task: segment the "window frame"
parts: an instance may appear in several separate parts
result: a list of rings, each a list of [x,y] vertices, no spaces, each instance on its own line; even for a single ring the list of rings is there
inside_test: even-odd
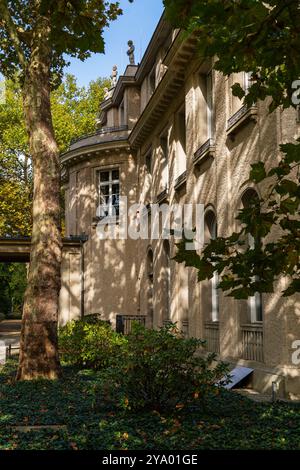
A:
[[[211,323],[219,323],[220,314],[219,291],[218,287],[219,281],[219,276],[217,271],[214,271],[213,276],[211,280]],[[205,224],[210,236],[210,240],[215,240],[218,235],[218,227],[216,213],[210,206],[205,212],[204,218]]]
[[[168,125],[161,133],[159,136],[160,159],[161,167],[161,186],[163,191],[169,189],[170,182],[169,173],[169,165],[170,149],[169,134],[169,130]],[[162,143],[164,142],[165,140],[165,149]]]
[[[247,301],[248,305],[248,317],[251,324],[263,324],[264,320],[264,311],[263,296],[260,292],[256,292],[253,296],[249,297]],[[259,198],[259,195],[256,189],[252,187],[248,187],[244,192],[241,197],[242,208],[246,208],[250,200],[255,197]],[[255,247],[256,242],[254,238],[251,234],[248,234],[247,241],[248,245],[250,249]]]
[[[115,217],[118,222],[120,215],[119,211],[120,209],[120,205],[113,204],[112,197],[118,195],[120,198],[121,190],[120,167],[114,166],[115,167],[103,168],[99,168],[96,170],[97,186],[97,197],[98,201],[97,210],[104,204],[101,201],[101,187],[109,187],[108,195],[103,194],[104,197],[108,196],[111,201],[107,204],[108,208],[108,214],[102,216],[97,214],[100,220],[103,220],[104,218],[108,218],[113,220]],[[109,178],[107,181],[101,182],[101,173],[109,173]],[[118,185],[119,189],[119,193],[113,193],[113,185]],[[113,179],[113,172],[117,170],[119,174],[118,179]],[[113,207],[118,207],[119,209],[117,213],[113,213]]]

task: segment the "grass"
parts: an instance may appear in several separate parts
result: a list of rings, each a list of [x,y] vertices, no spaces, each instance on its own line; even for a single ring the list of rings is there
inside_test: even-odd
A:
[[[135,414],[118,410],[111,404],[100,402],[95,392],[99,378],[96,373],[65,368],[62,380],[53,382],[41,381],[30,383],[15,383],[16,362],[10,361],[0,371],[0,450],[12,449],[57,450],[117,450],[121,449],[138,450],[246,449],[300,449],[300,405],[284,403],[256,403],[233,392],[222,391],[219,396],[209,399],[205,405],[178,411],[172,416],[164,416],[156,412]],[[35,430],[25,433],[14,428],[18,426],[49,426],[47,425],[66,426],[62,429],[50,429]]]

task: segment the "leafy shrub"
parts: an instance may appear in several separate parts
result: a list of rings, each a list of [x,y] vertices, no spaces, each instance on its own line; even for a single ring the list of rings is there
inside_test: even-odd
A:
[[[199,399],[204,399],[211,392],[217,392],[218,388],[215,383],[227,375],[227,366],[223,363],[215,362],[216,354],[200,355],[199,353],[205,342],[195,338],[185,339],[173,323],[158,330],[147,329],[139,324],[134,324],[131,334],[127,337],[127,341],[122,347],[113,367],[103,372],[103,389],[108,397],[114,396],[124,406],[133,410],[148,409],[164,411],[182,407]]]
[[[95,317],[90,316],[82,320],[70,322],[59,330],[59,346],[61,358],[65,364],[78,366],[84,368],[101,369],[108,366],[115,355],[117,351],[126,339],[112,330],[109,323],[96,319]]]

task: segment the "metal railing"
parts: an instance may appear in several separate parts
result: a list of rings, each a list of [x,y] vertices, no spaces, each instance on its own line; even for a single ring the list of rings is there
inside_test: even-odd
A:
[[[235,113],[231,116],[227,122],[227,132],[245,116],[248,115],[255,114],[257,110],[256,106],[249,107],[246,105],[244,105]]]
[[[147,317],[143,315],[117,315],[116,318],[116,332],[119,333],[126,335],[130,334],[132,327],[133,322],[137,322],[143,325],[144,326],[146,326],[146,321]]]
[[[6,361],[11,358],[14,353],[12,352],[15,351],[20,351],[20,347],[19,345],[15,346],[12,346],[10,343],[7,347],[6,345]]]
[[[198,162],[198,160],[200,160],[202,156],[206,154],[210,149],[214,149],[215,144],[214,139],[209,138],[202,146],[201,144],[200,148],[195,152],[193,159],[194,163]]]
[[[219,324],[216,322],[206,322],[204,326],[204,338],[206,342],[206,345],[207,351],[212,352],[219,354],[220,352],[219,328]]]
[[[73,138],[70,143],[70,145],[72,145],[76,143],[89,137],[92,137],[98,135],[104,135],[110,133],[125,131],[129,130],[128,129],[128,125],[121,125],[123,126],[108,127],[104,127],[96,131],[96,132],[83,135],[77,138]]]
[[[156,203],[158,204],[166,200],[167,200],[168,196],[168,188],[166,188],[158,194],[156,198]]]
[[[242,325],[241,328],[242,337],[241,344],[241,358],[248,360],[260,362],[264,362],[263,345],[264,347],[263,338],[263,325],[257,324],[250,324],[246,325]]]

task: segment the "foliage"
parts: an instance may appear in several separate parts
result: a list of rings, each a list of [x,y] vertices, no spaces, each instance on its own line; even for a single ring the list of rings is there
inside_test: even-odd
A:
[[[0,235],[4,236],[8,235],[13,236],[17,236],[21,235],[26,236],[30,234],[32,221],[31,211],[32,201],[32,188],[17,181],[5,181],[0,181]]]
[[[247,105],[255,104],[259,100],[269,99],[271,112],[279,106],[286,108],[295,105],[293,98],[299,98],[299,94],[293,82],[300,77],[300,37],[298,33],[300,14],[298,2],[282,0],[272,0],[267,2],[254,0],[227,1],[215,0],[196,1],[164,0],[168,16],[175,25],[182,27],[199,39],[198,46],[201,57],[213,58],[213,67],[226,75],[244,71],[252,73],[252,83],[246,94],[239,84],[233,85],[233,94],[244,100]],[[274,168],[268,171],[263,162],[252,165],[248,184],[260,186],[262,193],[260,201],[255,200],[241,211],[237,217],[242,229],[226,238],[219,237],[208,244],[201,254],[185,251],[185,239],[178,246],[177,261],[197,268],[200,281],[212,277],[215,270],[221,275],[220,288],[236,298],[246,298],[257,292],[273,292],[275,283],[280,276],[284,275],[289,277],[289,285],[283,295],[290,295],[300,291],[300,265],[299,261],[300,235],[300,227],[298,217],[300,206],[299,170],[300,158],[300,149],[299,142],[291,142],[281,146],[281,160],[278,166],[277,153],[274,157]],[[255,246],[248,246],[248,233],[255,239]]]
[[[100,386],[99,373],[91,372],[80,373],[76,370],[64,367],[63,379],[56,381],[14,382],[16,366],[15,362],[10,362],[0,372],[0,450],[145,450],[160,451],[175,450],[230,449],[234,450],[259,449],[299,450],[300,414],[299,405],[290,403],[256,403],[231,391],[220,390],[217,396],[207,397],[206,408],[198,407],[195,401],[193,408],[180,409],[174,414],[151,412],[125,412],[104,402],[100,406],[94,407],[94,389]],[[22,432],[14,426],[31,426],[61,425],[66,427],[59,429],[36,429],[27,433]]]
[[[173,410],[177,407],[182,407],[196,400],[204,401],[205,397],[210,393],[218,390],[214,383],[226,375],[226,365],[222,363],[213,364],[216,354],[200,355],[200,349],[203,349],[204,342],[195,338],[185,339],[174,324],[170,324],[158,330],[147,329],[136,323],[127,337],[127,341],[114,362],[113,366],[106,371],[103,377],[105,385],[105,392],[110,396],[119,396],[119,402],[124,406],[134,410],[146,409],[159,410]]]
[[[28,137],[24,121],[21,88],[12,80],[7,80],[6,85],[6,96],[5,103],[0,105],[0,235],[21,236],[30,235],[32,222],[31,209],[33,192],[32,169]],[[55,134],[61,152],[66,151],[72,139],[78,137],[78,135],[90,133],[95,130],[95,123],[100,103],[104,97],[104,89],[108,84],[108,80],[100,78],[91,82],[87,87],[79,87],[74,76],[67,74],[64,80],[58,88],[52,92],[51,99],[52,111]]]
[[[9,0],[0,4],[0,61],[3,74],[7,77],[11,77],[18,73],[23,79],[26,72],[26,65],[32,56],[32,46],[37,39],[36,32],[46,18],[50,25],[48,33],[48,39],[51,52],[51,61],[52,81],[53,85],[57,85],[62,77],[63,69],[68,63],[68,56],[75,57],[85,61],[93,53],[100,53],[104,51],[103,29],[108,26],[109,22],[115,20],[122,12],[117,2],[109,2],[97,0],[88,1],[82,0],[21,0],[17,2]]]
[[[70,322],[59,330],[59,347],[62,361],[67,364],[82,367],[92,368],[98,370],[108,366],[126,340],[124,337],[114,332],[107,322],[92,319],[87,317],[86,319]]]
[[[67,74],[63,82],[57,89],[52,92],[51,101],[54,128],[56,138],[60,151],[63,152],[67,150],[72,139],[85,134],[95,132],[96,118],[99,112],[100,103],[104,100],[104,91],[105,87],[109,87],[110,83],[108,79],[100,78],[90,82],[87,88],[83,87],[79,87],[74,76]]]
[[[267,2],[260,0],[226,0],[195,0],[191,1],[175,0],[164,0],[168,17],[176,26],[182,27],[190,33],[194,33],[199,39],[198,47],[202,57],[218,57],[214,67],[226,75],[241,71],[252,72],[254,81],[247,93],[246,102],[250,104],[256,103],[258,99],[263,100],[267,97],[272,97],[271,111],[280,105],[288,108],[291,104],[291,98],[295,90],[292,86],[293,81],[300,77],[300,40],[298,32],[298,26],[300,14],[298,2],[291,0],[271,0]],[[246,93],[240,86],[236,85],[234,91],[237,96],[243,97]]]
[[[237,299],[246,299],[252,296],[257,292],[274,292],[274,283],[277,277],[283,274],[291,281],[283,294],[289,296],[300,290],[300,264],[299,260],[300,246],[300,223],[297,219],[300,205],[300,187],[294,174],[300,162],[300,153],[296,144],[285,144],[280,147],[284,155],[279,165],[267,171],[263,162],[253,164],[250,177],[252,182],[259,183],[263,180],[270,181],[267,197],[263,199],[253,198],[248,207],[241,210],[237,218],[240,223],[240,231],[227,238],[218,238],[212,241],[205,247],[200,255],[194,251],[185,252],[185,239],[178,244],[178,251],[175,260],[197,268],[199,281],[213,277],[213,273],[217,270],[220,280],[219,285],[221,289]],[[248,244],[249,235],[256,241],[252,246]]]
[[[62,72],[69,56],[84,60],[94,53],[104,53],[103,30],[122,13],[118,3],[101,0],[24,0],[18,1],[0,0],[0,70],[7,79],[13,79],[17,75],[22,88],[26,128],[28,132],[34,172],[33,209],[31,260],[29,267],[28,281],[23,312],[23,321],[27,328],[22,328],[21,335],[19,367],[17,376],[19,380],[28,380],[39,377],[58,377],[60,370],[56,330],[59,301],[62,247],[61,237],[60,174],[59,149],[54,134],[50,95],[50,89],[58,86],[61,81]],[[47,328],[40,328],[43,323],[47,324]],[[35,334],[38,328],[40,333]]]
[[[11,263],[6,264],[0,264],[0,312],[7,316],[13,314],[20,316],[22,311],[24,293],[26,288],[27,271],[25,264]]]

